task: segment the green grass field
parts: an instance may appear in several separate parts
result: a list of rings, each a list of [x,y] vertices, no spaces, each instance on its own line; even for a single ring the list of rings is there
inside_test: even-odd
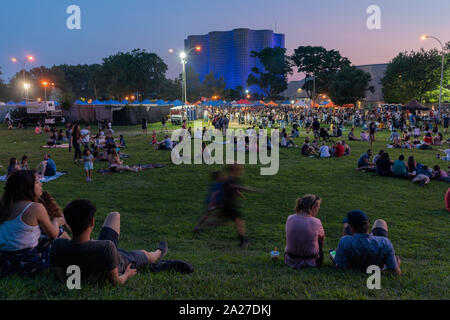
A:
[[[195,239],[191,233],[202,212],[211,172],[224,167],[219,165],[172,165],[168,151],[155,151],[150,144],[152,129],[161,129],[153,123],[147,136],[141,134],[140,126],[114,128],[117,134],[124,134],[128,146],[123,152],[133,155],[124,164],[164,163],[167,167],[135,173],[128,172],[103,176],[95,173],[91,183],[86,183],[82,165],[76,167],[72,160],[73,154],[64,149],[49,149],[59,171],[64,170],[70,173],[43,186],[51,193],[62,207],[72,200],[78,198],[90,198],[97,206],[95,237],[108,211],[121,212],[121,246],[125,249],[154,249],[160,240],[168,240],[169,252],[165,259],[182,259],[191,262],[196,271],[189,275],[166,273],[140,273],[121,287],[87,284],[80,290],[68,290],[65,285],[57,282],[50,275],[33,278],[0,278],[0,299],[449,299],[450,269],[449,213],[445,210],[444,196],[449,184],[435,180],[423,188],[407,180],[383,177],[354,170],[357,160],[369,147],[366,142],[350,142],[352,155],[337,159],[304,158],[300,153],[300,148],[280,149],[280,170],[275,176],[260,176],[259,165],[247,165],[243,180],[244,184],[263,189],[263,194],[246,194],[247,199],[241,202],[250,241],[249,249],[239,249],[234,224],[209,229]],[[284,253],[286,217],[292,213],[296,198],[307,193],[313,193],[323,198],[321,209],[317,217],[322,221],[326,236],[324,251],[335,248],[342,233],[341,220],[350,209],[361,209],[367,213],[371,222],[379,218],[388,222],[390,238],[397,254],[402,258],[401,277],[382,276],[381,290],[369,290],[366,286],[367,275],[353,272],[344,272],[334,269],[326,256],[322,269],[292,270],[285,266],[282,258],[272,263],[269,252],[276,246]],[[0,130],[0,174],[5,174],[10,157],[27,154],[33,167],[41,161],[47,136],[35,135],[32,128],[8,131],[2,124]],[[392,160],[402,153],[407,157],[412,153],[417,161],[431,166],[439,163],[444,170],[448,162],[436,159],[436,150],[416,151],[389,149]],[[378,134],[373,150],[386,149],[388,132]],[[296,143],[300,146],[306,136],[303,129]],[[95,169],[107,166],[106,162],[95,162]]]

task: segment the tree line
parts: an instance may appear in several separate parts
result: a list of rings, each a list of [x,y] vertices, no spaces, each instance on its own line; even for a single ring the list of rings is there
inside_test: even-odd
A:
[[[43,66],[33,68],[25,72],[26,81],[31,84],[30,97],[44,97],[43,80],[55,85],[47,88],[47,99],[62,101],[68,106],[77,98],[83,97],[103,100],[112,99],[121,100],[126,96],[134,96],[138,100],[159,98],[173,100],[182,98],[182,74],[173,80],[166,77],[167,65],[157,54],[138,49],[127,52],[122,52],[103,58],[101,64],[67,65],[55,65],[50,68]],[[288,77],[295,69],[306,76],[303,87],[309,98],[314,99],[323,94],[329,96],[336,105],[351,104],[364,100],[367,90],[374,90],[369,85],[372,75],[353,66],[348,58],[344,57],[336,50],[328,50],[319,46],[299,46],[291,56],[286,55],[286,48],[266,48],[258,52],[252,51],[251,56],[259,61],[263,68],[253,67],[247,81],[247,86],[257,86],[262,94],[251,92],[251,99],[284,99],[282,93],[287,89]],[[438,100],[440,77],[441,53],[436,50],[421,51],[401,52],[389,62],[386,72],[382,80],[384,100],[391,103],[405,103],[413,98],[423,102],[434,102]],[[188,65],[186,71],[188,101],[196,101],[203,97],[211,98],[215,96],[221,99],[236,100],[245,97],[246,93],[243,87],[227,88],[223,77],[216,77],[214,73],[207,74],[202,82],[193,68]],[[0,79],[0,100],[21,100],[23,96],[23,74],[20,70],[6,84]],[[446,46],[443,101],[450,100],[450,41]]]

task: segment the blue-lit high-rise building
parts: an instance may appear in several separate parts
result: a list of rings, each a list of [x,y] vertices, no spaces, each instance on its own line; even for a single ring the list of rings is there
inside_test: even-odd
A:
[[[186,37],[184,45],[186,51],[197,46],[201,46],[201,51],[192,50],[189,55],[187,66],[191,66],[200,76],[202,82],[207,74],[214,72],[216,78],[223,76],[227,88],[235,89],[238,86],[242,86],[245,90],[247,87],[247,80],[252,68],[256,66],[261,70],[263,68],[258,59],[250,57],[251,51],[260,51],[265,48],[285,47],[285,39],[284,34],[275,33],[271,30],[253,30],[241,28],[228,31],[215,31],[211,32],[206,35],[193,35]],[[253,86],[249,91],[261,93],[259,88]]]

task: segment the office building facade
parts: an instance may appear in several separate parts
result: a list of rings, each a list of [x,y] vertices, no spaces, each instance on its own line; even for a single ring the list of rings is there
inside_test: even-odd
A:
[[[223,76],[227,88],[235,89],[238,85],[253,92],[261,93],[259,88],[255,86],[247,88],[247,79],[253,67],[263,68],[257,58],[250,57],[251,51],[260,51],[265,48],[285,47],[285,39],[284,34],[277,34],[270,30],[235,29],[230,31],[217,31],[211,32],[206,35],[194,35],[188,36],[185,40],[185,52],[196,46],[202,46],[200,51],[192,50],[189,54],[187,65],[192,67],[200,76],[200,81],[203,81],[206,75],[213,72],[216,78]]]

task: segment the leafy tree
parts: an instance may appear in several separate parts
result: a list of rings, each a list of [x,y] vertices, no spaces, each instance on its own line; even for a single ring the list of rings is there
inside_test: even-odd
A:
[[[160,98],[167,100],[173,100],[177,99],[181,100],[182,92],[182,84],[181,79],[178,78],[174,80],[168,79],[164,79],[161,92]]]
[[[67,92],[63,94],[60,101],[61,107],[61,108],[65,110],[69,110],[73,104],[75,100],[76,99],[74,94],[72,93],[67,93]]]
[[[0,66],[0,100],[2,100],[6,101],[8,97],[7,96],[8,89],[6,84],[4,83],[2,78],[1,77],[2,73],[1,68]]]
[[[157,95],[161,92],[167,66],[161,58],[154,53],[149,53],[144,50],[139,49],[135,49],[130,52],[123,53],[121,52],[103,59],[102,71],[104,77],[108,78],[108,93],[113,96],[124,96],[133,93],[137,93],[142,97],[153,95]]]
[[[381,80],[383,87],[384,101],[391,103],[406,103],[414,98],[422,103],[438,101],[440,83],[441,61],[441,52],[434,50],[426,51],[422,49],[419,51],[403,52],[398,54],[388,65],[385,75]],[[450,96],[448,88],[450,84],[450,55],[447,53],[444,74],[443,88],[447,88],[443,92],[443,101],[448,100]]]
[[[353,66],[352,67],[348,67],[341,70],[336,74],[335,78],[330,87],[329,95],[333,102],[338,105],[351,104],[355,104],[359,101],[364,99],[366,95],[367,90],[374,92],[374,87],[369,87],[369,83],[371,79],[371,74],[364,71]]]
[[[329,94],[330,86],[334,80],[337,72],[345,68],[350,66],[350,61],[346,57],[342,57],[338,50],[327,50],[320,46],[299,46],[291,57],[293,64],[297,67],[297,71],[301,73],[305,73],[308,80],[305,81],[303,88],[311,99],[316,98],[318,94],[322,93]],[[313,76],[315,76],[315,89],[316,96],[313,98]]]
[[[201,92],[201,96],[209,98],[210,97],[214,96],[218,96],[223,98],[224,94],[225,87],[226,85],[223,77],[217,78],[215,76],[213,72],[211,72],[205,76],[205,78],[202,84],[200,94]]]
[[[264,93],[269,98],[274,99],[278,98],[280,93],[287,89],[287,75],[292,73],[292,69],[291,62],[288,56],[286,56],[286,49],[284,48],[274,47],[276,48],[265,48],[259,52],[253,51],[251,52],[250,56],[259,60],[263,67],[263,70],[257,67],[253,67],[247,81],[247,86],[257,85]]]
[[[186,68],[186,72],[187,100],[190,101],[196,101],[200,99],[201,98],[201,94],[202,84],[199,75],[192,67],[188,66]],[[181,73],[178,80],[181,85],[181,89],[183,85],[182,79],[182,75]],[[183,101],[184,99],[184,94],[185,93],[180,90],[180,94],[181,98],[180,100]]]

